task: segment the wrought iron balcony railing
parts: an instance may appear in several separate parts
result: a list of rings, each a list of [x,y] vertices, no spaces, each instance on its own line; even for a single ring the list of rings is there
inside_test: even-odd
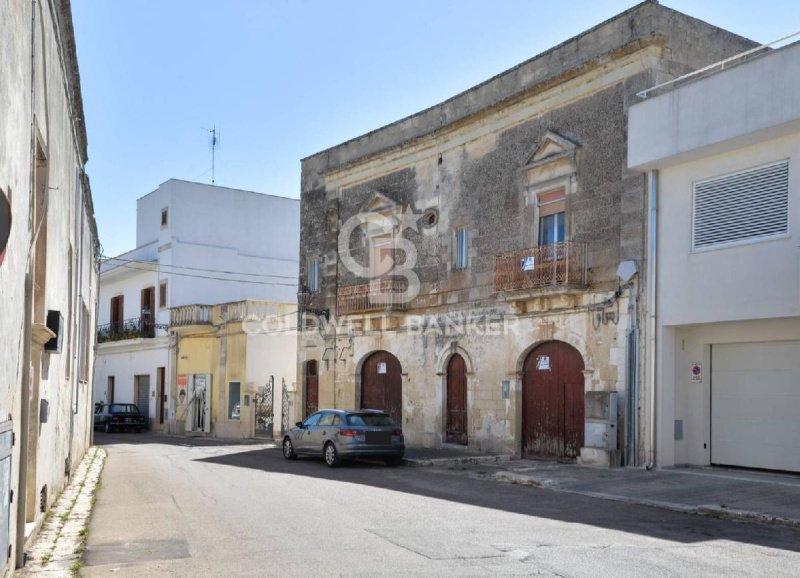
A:
[[[207,325],[211,324],[212,309],[212,305],[201,305],[195,304],[170,308],[170,327],[194,325]]]
[[[164,325],[155,323],[154,319],[143,317],[139,317],[97,326],[97,343],[142,338],[151,338],[155,337],[156,329],[167,329]]]
[[[337,296],[337,302],[336,315],[343,315],[379,311],[393,311],[406,310],[408,303],[408,298],[406,294],[407,281],[403,280],[387,279],[377,279],[368,283],[339,288]]]
[[[582,287],[587,284],[587,251],[585,243],[567,242],[544,245],[497,255],[494,260],[494,292],[502,292],[563,286]]]

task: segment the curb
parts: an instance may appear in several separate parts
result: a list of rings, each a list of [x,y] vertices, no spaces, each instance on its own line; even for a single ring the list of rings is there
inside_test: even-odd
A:
[[[405,465],[411,467],[453,466],[460,465],[490,464],[508,462],[511,458],[511,454],[502,454],[500,455],[474,456],[454,457],[432,458],[420,458],[408,457],[404,458]]]
[[[800,520],[763,513],[743,510],[732,510],[716,504],[700,505],[692,505],[639,498],[635,498],[589,491],[576,490],[559,487],[555,481],[538,479],[528,475],[522,475],[507,471],[502,471],[495,474],[495,481],[535,487],[562,493],[571,494],[617,502],[650,507],[677,512],[721,519],[753,523],[763,523],[800,528]]]

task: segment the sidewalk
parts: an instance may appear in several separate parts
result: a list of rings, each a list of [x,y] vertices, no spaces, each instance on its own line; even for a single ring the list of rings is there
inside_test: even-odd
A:
[[[26,566],[15,572],[14,577],[36,576],[69,577],[78,575],[82,566],[81,559],[88,532],[89,517],[94,503],[94,495],[106,456],[105,450],[90,446],[69,483],[49,510],[42,528],[35,540],[28,548],[28,560]]]
[[[630,468],[598,469],[575,465],[532,460],[514,460],[482,472],[483,476],[493,476],[497,481],[532,485],[557,491],[711,516],[779,523],[800,527],[800,476],[719,468],[681,468],[650,471]]]

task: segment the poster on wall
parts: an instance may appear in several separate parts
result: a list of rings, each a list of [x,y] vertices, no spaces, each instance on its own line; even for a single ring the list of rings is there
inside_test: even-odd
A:
[[[690,369],[690,381],[693,383],[702,383],[702,366],[701,362],[692,362]]]
[[[187,392],[188,378],[186,374],[181,374],[177,376],[177,395],[178,403],[182,405],[186,403],[187,396]]]
[[[377,365],[377,370],[378,374],[386,374],[387,372],[387,364],[384,362],[379,362]]]

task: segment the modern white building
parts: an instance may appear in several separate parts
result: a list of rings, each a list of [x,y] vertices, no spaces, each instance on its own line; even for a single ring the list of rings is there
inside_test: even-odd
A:
[[[659,467],[712,464],[800,472],[800,42],[774,50],[760,50],[646,94],[644,100],[630,109],[628,167],[650,172],[650,257],[657,281],[650,305],[652,330],[648,348],[650,382],[648,393],[654,410],[650,420],[651,456]]]
[[[251,299],[292,304],[296,302],[299,243],[299,200],[216,186],[171,179],[137,201],[137,248],[106,261],[101,265],[98,319],[98,351],[94,384],[94,402],[134,402],[148,415],[153,429],[164,429],[175,403],[168,396],[175,383],[175,362],[169,336],[170,308],[199,304],[210,305]]]

